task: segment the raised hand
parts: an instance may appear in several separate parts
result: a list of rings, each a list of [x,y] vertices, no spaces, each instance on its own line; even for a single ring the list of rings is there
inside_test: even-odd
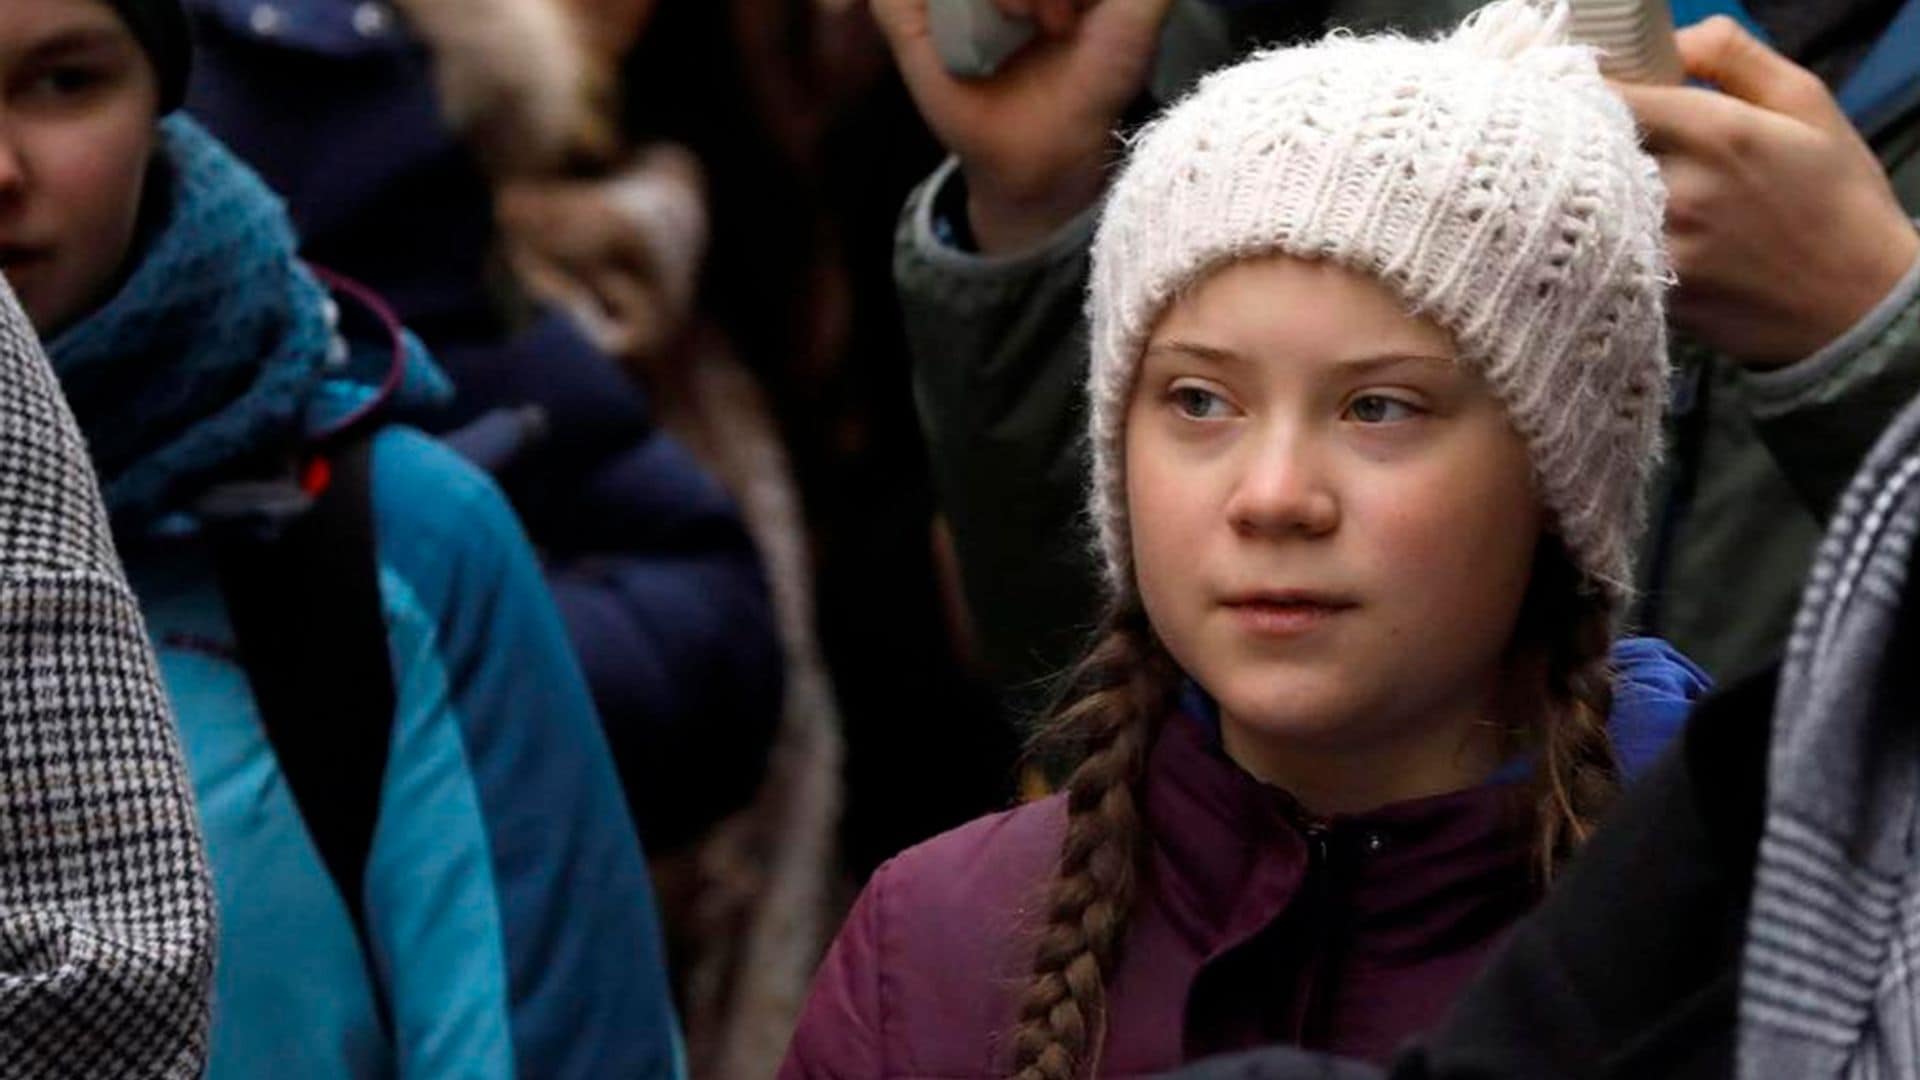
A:
[[[1112,133],[1125,109],[1145,86],[1170,0],[995,0],[1006,13],[1035,19],[1041,35],[986,79],[965,79],[947,72],[933,46],[926,0],[871,0],[873,10],[920,111],[938,138],[959,158],[968,186],[970,223],[980,248],[990,253],[1016,250],[1036,243],[1098,200],[1118,150]]]
[[[1731,19],[1719,16],[1679,32],[1678,46],[1688,74],[1719,88],[1618,86],[1643,127],[1669,190],[1668,237],[1678,283],[1669,309],[1675,325],[1753,368],[1775,367],[1809,356],[1841,335],[1885,297],[1920,255],[1920,234],[1898,201],[1879,162],[1818,77],[1768,48]]]

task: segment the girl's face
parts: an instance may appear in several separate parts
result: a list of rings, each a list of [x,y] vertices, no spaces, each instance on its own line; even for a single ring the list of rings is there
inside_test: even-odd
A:
[[[154,141],[158,97],[157,76],[139,45],[111,8],[97,0],[0,0],[0,266],[41,336],[50,337],[104,301],[117,282],[132,243]]]
[[[1138,586],[1153,627],[1174,657],[1220,704],[1227,750],[1256,776],[1284,785],[1317,811],[1352,810],[1471,785],[1496,766],[1501,743],[1493,725],[1510,684],[1505,662],[1543,524],[1525,445],[1484,383],[1457,363],[1451,337],[1431,321],[1411,317],[1384,286],[1335,265],[1275,257],[1229,264],[1175,301],[1152,331],[1129,406],[1125,451],[1129,519]]]

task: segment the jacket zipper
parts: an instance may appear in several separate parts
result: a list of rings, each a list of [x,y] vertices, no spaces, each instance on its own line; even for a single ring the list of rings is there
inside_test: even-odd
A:
[[[1310,939],[1293,1004],[1288,1033],[1289,1043],[1309,1049],[1324,1048],[1328,1040],[1326,1020],[1330,975],[1335,950],[1333,941],[1339,909],[1334,869],[1335,831],[1328,822],[1312,819],[1303,828],[1308,848],[1308,863],[1306,876],[1309,917],[1304,924]]]

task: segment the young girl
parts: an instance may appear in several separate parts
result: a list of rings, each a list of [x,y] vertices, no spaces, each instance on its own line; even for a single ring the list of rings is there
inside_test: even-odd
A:
[[[1608,643],[1623,600],[1665,393],[1663,200],[1657,171],[1588,51],[1565,43],[1566,10],[1502,0],[1440,42],[1335,36],[1313,47],[1273,51],[1213,76],[1139,135],[1107,201],[1093,250],[1090,377],[1091,507],[1108,573],[1111,611],[1055,724],[1080,763],[1061,795],[968,825],[903,854],[875,874],[823,966],[790,1051],[786,1076],[1058,1077],[1149,1074],[1206,1054],[1281,1040],[1377,1060],[1432,1023],[1603,811],[1618,782],[1670,734],[1703,679],[1657,642]]]
[[[295,1077],[672,1075],[680,1068],[647,874],[585,685],[523,533],[496,489],[449,449],[382,421],[392,408],[441,398],[445,385],[413,342],[348,285],[334,297],[299,259],[281,203],[215,140],[171,111],[183,95],[188,60],[184,17],[174,0],[5,0],[0,5],[0,264],[41,337],[84,434],[174,709],[207,840],[219,925],[210,1075]],[[120,1022],[105,1016],[95,1037],[110,1039]]]

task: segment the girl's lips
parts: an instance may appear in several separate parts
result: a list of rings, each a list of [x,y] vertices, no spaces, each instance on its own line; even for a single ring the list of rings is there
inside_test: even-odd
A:
[[[1225,605],[1242,628],[1258,635],[1279,637],[1298,636],[1317,629],[1356,606],[1349,602],[1321,599],[1275,599],[1253,598],[1229,602]]]

